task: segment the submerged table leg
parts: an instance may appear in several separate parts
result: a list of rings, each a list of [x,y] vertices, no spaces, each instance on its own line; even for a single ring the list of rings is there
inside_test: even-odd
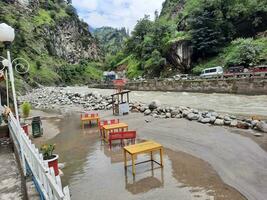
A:
[[[127,167],[127,161],[126,150],[124,150],[124,164],[125,170]]]
[[[135,164],[134,155],[131,155],[132,161],[132,172],[134,176],[135,174]]]
[[[160,163],[163,168],[163,148],[161,148],[160,151]]]

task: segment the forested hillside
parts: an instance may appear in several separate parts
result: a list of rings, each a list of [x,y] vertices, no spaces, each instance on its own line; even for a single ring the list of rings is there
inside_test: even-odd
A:
[[[114,55],[119,51],[122,49],[124,41],[129,37],[129,32],[128,34],[125,28],[118,29],[110,27],[100,27],[102,28],[97,28],[92,31],[93,34],[99,42],[100,45],[103,51],[106,55]]]
[[[155,19],[153,22],[148,15],[138,21],[130,38],[124,44],[123,50],[117,53],[112,60],[107,60],[107,64],[112,68],[117,68],[123,66],[127,68],[128,76],[131,77],[142,75],[149,77],[169,76],[175,73],[199,73],[201,69],[217,65],[222,65],[226,67],[233,65],[253,66],[267,62],[267,42],[266,33],[264,34],[267,28],[267,0],[247,0],[243,1],[235,0],[166,0],[163,4],[163,8],[161,13],[155,12]]]
[[[4,22],[15,28],[16,34],[16,38],[12,45],[12,57],[22,57],[29,61],[31,67],[29,73],[23,76],[16,75],[18,88],[23,85],[22,82],[26,82],[33,86],[37,84],[49,85],[58,84],[66,84],[85,83],[101,77],[101,71],[99,71],[99,65],[97,62],[102,61],[103,57],[97,42],[88,29],[88,24],[80,21],[75,9],[70,3],[70,1],[58,0],[36,0],[28,1],[10,0],[0,1],[0,23]],[[0,50],[1,55],[4,55],[4,47],[1,45]]]

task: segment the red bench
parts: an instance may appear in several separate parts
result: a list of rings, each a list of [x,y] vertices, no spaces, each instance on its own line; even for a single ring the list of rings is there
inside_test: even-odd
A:
[[[128,139],[130,139],[132,144],[135,144],[136,135],[136,131],[127,131],[123,132],[114,132],[109,134],[109,145],[111,150],[112,145],[112,141],[115,140],[121,140],[121,146],[122,144],[124,139],[130,140]]]
[[[116,124],[120,123],[120,120],[118,119],[114,119],[110,120],[105,120],[99,121],[98,126],[100,132],[101,138],[103,134],[102,129],[103,131],[103,126],[106,125],[112,124]]]

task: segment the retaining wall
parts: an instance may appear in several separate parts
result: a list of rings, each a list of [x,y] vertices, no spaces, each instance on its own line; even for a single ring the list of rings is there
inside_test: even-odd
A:
[[[189,92],[212,93],[230,93],[235,94],[258,95],[267,95],[267,78],[247,78],[245,79],[219,79],[197,80],[150,80],[134,82],[128,82],[125,87],[125,89],[133,90],[150,91],[162,91],[185,92]],[[110,84],[99,84],[95,85],[90,85],[89,87],[101,88],[106,89],[112,89],[114,85]]]

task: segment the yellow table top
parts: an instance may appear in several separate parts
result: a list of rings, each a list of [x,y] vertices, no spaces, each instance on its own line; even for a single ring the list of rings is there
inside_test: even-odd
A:
[[[108,130],[112,129],[116,129],[121,128],[128,127],[128,124],[124,123],[117,123],[117,124],[103,125],[103,129]]]
[[[90,116],[86,117],[82,117],[81,119],[82,121],[89,120],[94,120],[99,119],[99,116],[95,116],[93,117]]]
[[[131,145],[124,147],[124,151],[125,149],[128,153],[132,154],[135,154],[151,151],[162,148],[162,145],[153,141],[147,141],[145,142],[133,145]]]

